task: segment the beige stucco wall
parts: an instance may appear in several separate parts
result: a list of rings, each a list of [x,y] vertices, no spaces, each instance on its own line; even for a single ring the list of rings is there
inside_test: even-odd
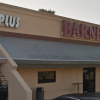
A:
[[[72,19],[68,18],[62,17],[55,15],[50,14],[37,11],[27,9],[23,8],[15,7],[16,6],[11,6],[0,3],[0,13],[6,15],[14,16],[16,17],[20,17],[20,25],[17,30],[16,28],[5,27],[3,23],[1,27],[0,25],[0,31],[14,32],[18,33],[29,34],[34,35],[45,36],[52,37],[61,38],[65,38],[65,39],[69,37],[63,37],[61,36],[63,27],[63,20],[71,21],[73,24],[73,22],[77,22],[80,26],[80,24],[85,24],[89,26],[99,26],[100,28],[100,25],[98,25],[82,21]],[[91,41],[89,40],[85,40],[81,38],[78,40]],[[69,38],[72,39],[77,39],[75,38]]]
[[[96,89],[95,87],[96,91],[96,92],[100,92],[100,67],[96,67],[96,71],[95,76],[96,80],[95,78],[95,83]]]
[[[73,85],[73,83],[79,82],[82,83],[83,81],[83,68],[35,68],[33,69],[18,69],[19,74],[20,74],[25,81],[32,90],[33,92],[33,100],[35,100],[36,96],[36,87],[44,87],[45,100],[46,99],[51,99],[61,95],[75,93],[77,93],[77,85]],[[38,71],[56,71],[56,82],[52,83],[46,83],[38,84]],[[83,86],[81,83],[79,91],[81,94],[83,91]]]

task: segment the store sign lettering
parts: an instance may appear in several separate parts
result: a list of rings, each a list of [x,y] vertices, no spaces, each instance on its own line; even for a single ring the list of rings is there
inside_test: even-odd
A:
[[[19,27],[19,23],[20,17],[16,17],[18,18],[12,16],[0,14],[0,26],[2,22],[3,23],[4,23],[6,27],[11,27],[14,28],[12,27],[18,28]]]
[[[74,37],[74,35],[75,33],[77,37],[84,37],[86,39],[91,39],[91,38],[96,40],[100,40],[100,28],[98,27],[92,26],[88,27],[87,25],[83,24],[82,23],[79,27],[78,23],[74,22],[74,24],[72,28],[72,23],[69,21],[67,21],[63,20],[63,36],[70,37]]]

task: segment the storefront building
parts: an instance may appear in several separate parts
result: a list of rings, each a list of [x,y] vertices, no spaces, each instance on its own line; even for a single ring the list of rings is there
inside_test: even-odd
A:
[[[65,94],[71,94],[79,92],[79,93],[96,92],[100,92],[100,82],[99,78],[100,74],[100,33],[99,31],[100,25],[90,23],[73,19],[63,17],[59,16],[38,11],[31,10],[14,6],[3,4],[1,2],[0,7],[0,56],[1,70],[8,82],[8,100],[36,100],[36,87],[44,87],[44,96],[45,100],[52,99]],[[79,82],[79,90],[77,88]]]

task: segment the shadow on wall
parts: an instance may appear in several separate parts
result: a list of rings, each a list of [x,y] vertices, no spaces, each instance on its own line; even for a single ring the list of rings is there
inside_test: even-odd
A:
[[[32,100],[36,100],[36,88],[32,88]]]

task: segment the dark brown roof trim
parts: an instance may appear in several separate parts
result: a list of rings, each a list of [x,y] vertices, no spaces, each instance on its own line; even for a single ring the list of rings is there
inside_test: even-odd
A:
[[[92,42],[83,41],[77,40],[65,39],[61,38],[57,38],[42,36],[32,35],[26,34],[16,33],[10,32],[0,31],[0,36],[9,37],[23,38],[30,39],[42,40],[49,41],[60,42],[69,43],[80,44],[87,45],[100,46],[100,43]]]

